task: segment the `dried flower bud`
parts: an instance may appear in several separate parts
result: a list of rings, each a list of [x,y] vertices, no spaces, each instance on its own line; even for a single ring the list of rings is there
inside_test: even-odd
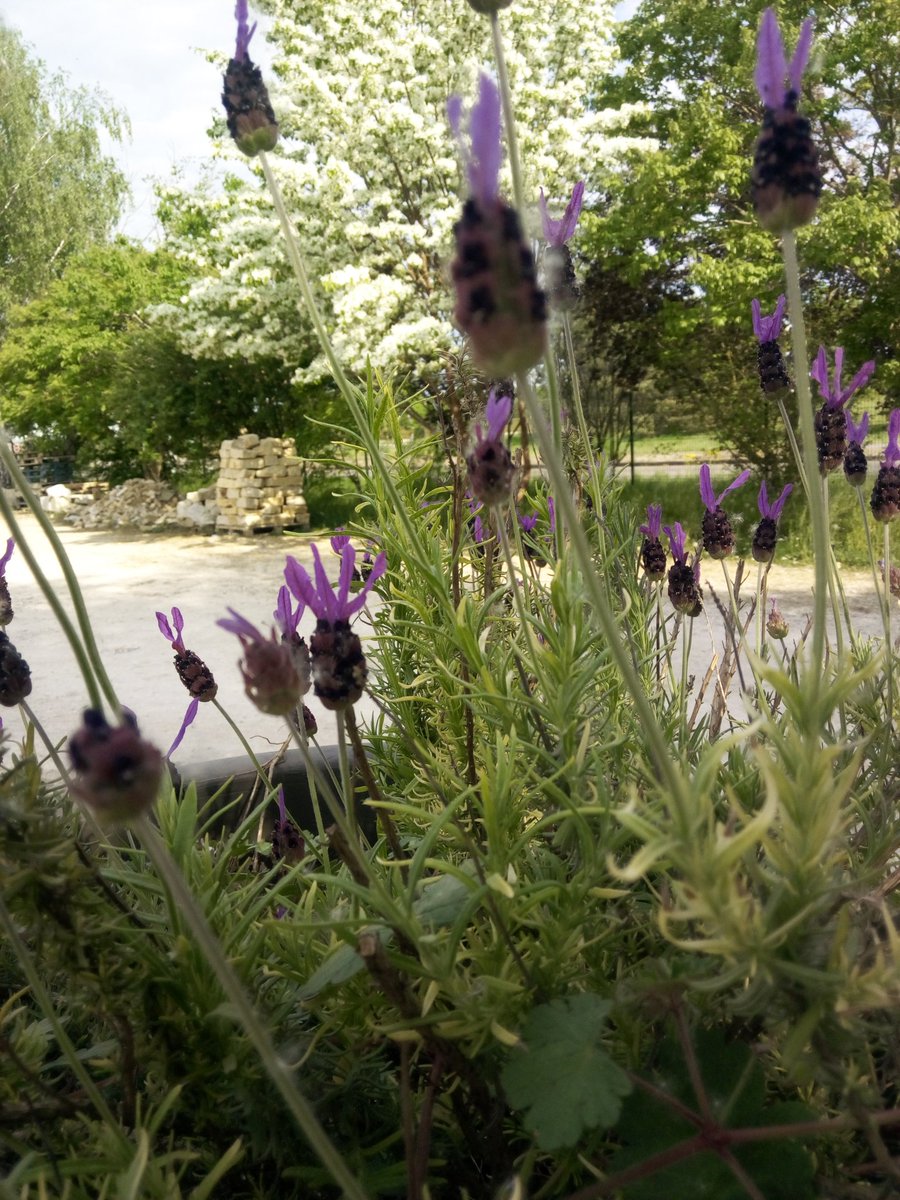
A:
[[[70,787],[73,794],[91,808],[102,823],[120,824],[141,816],[155,801],[163,771],[163,756],[153,745],[140,737],[134,715],[126,712],[121,726],[110,726],[101,711],[90,709],[85,711],[82,726],[69,740],[68,747],[73,769]]]
[[[769,636],[776,640],[784,640],[787,636],[789,632],[789,628],[785,619],[781,612],[777,609],[775,601],[773,600],[769,614],[767,618],[766,627]]]
[[[5,633],[0,630],[0,705],[11,707],[18,705],[31,693],[32,687],[31,673],[28,665],[15,648]]]

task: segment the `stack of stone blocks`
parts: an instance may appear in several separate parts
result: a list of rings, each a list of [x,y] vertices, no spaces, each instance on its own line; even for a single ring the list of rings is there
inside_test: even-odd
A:
[[[293,438],[260,438],[254,434],[245,433],[220,445],[220,471],[217,483],[217,507],[216,530],[232,532],[249,532],[309,527],[309,514],[302,492],[302,469]]]

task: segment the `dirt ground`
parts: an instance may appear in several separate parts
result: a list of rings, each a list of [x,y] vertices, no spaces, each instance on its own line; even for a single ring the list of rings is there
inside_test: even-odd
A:
[[[175,674],[170,647],[157,629],[155,611],[180,607],[185,617],[185,643],[211,666],[219,685],[219,699],[260,754],[281,744],[283,722],[260,714],[245,697],[237,665],[239,654],[237,639],[214,624],[231,606],[259,626],[270,625],[287,553],[310,566],[309,538],[270,534],[250,537],[79,531],[60,525],[59,533],[83,590],[101,653],[121,701],[136,712],[143,734],[166,751],[180,724],[189,697]],[[16,617],[6,632],[32,669],[33,691],[29,702],[54,742],[62,740],[77,727],[87,696],[73,656],[21,554],[17,549],[6,571]],[[221,714],[205,704],[174,758],[177,765],[242,754],[241,746]],[[811,609],[812,569],[774,565],[769,577],[769,595],[775,597],[790,627],[789,648]],[[869,573],[840,572],[859,633],[879,636],[882,624]],[[723,628],[708,595],[705,616],[694,622],[690,670],[702,679],[714,648],[721,654]],[[66,595],[61,569],[32,516],[20,517],[32,548],[61,597]],[[319,741],[327,746],[337,740],[334,718],[311,699],[320,727]],[[727,596],[721,568],[715,563],[704,563],[704,575],[723,601]],[[17,733],[22,727],[18,709],[1,712],[6,726]],[[364,700],[357,710],[362,722],[375,713],[373,705]],[[300,631],[308,637],[315,620],[307,613]],[[755,586],[756,570],[752,565],[745,590],[749,596]],[[322,538],[324,556],[335,563],[326,539]],[[893,618],[900,632],[900,617],[893,601]],[[364,637],[366,617],[363,613],[358,629]]]

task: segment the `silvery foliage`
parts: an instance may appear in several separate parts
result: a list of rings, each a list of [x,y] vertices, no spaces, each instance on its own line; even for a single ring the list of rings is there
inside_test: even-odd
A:
[[[453,93],[474,97],[478,70],[492,67],[489,23],[460,0],[422,3],[397,0],[261,0],[256,7],[271,18],[274,69],[267,77],[283,138],[272,156],[341,356],[351,371],[364,371],[367,363],[428,376],[454,344],[447,268],[463,182],[446,115],[446,99]],[[519,0],[502,15],[529,204],[524,225],[535,237],[541,229],[537,201],[542,186],[554,211],[562,212],[575,180],[586,179],[589,193],[624,149],[640,144],[615,134],[623,114],[595,109],[591,100],[614,61],[609,41],[612,5],[606,2]],[[243,160],[233,166],[241,183],[223,195],[200,193],[175,199],[198,209],[209,226],[208,235],[177,240],[174,248],[206,272],[167,315],[192,353],[252,358],[275,353],[308,366],[298,369],[298,382],[312,383],[326,375],[324,361],[313,355],[310,330],[297,316],[296,299],[270,199]],[[223,141],[218,153],[237,161],[237,152]],[[508,173],[500,185],[511,194]]]

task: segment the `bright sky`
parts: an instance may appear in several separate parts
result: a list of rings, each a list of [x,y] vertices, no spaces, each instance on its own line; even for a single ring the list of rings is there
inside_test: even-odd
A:
[[[129,116],[132,127],[131,142],[115,153],[132,186],[133,206],[122,221],[122,232],[143,241],[157,237],[151,177],[168,177],[174,165],[181,163],[189,179],[196,178],[211,154],[206,132],[219,105],[222,77],[204,58],[203,49],[232,50],[235,29],[233,0],[0,0],[0,20],[21,32],[37,57],[42,58],[51,72],[64,71],[72,84],[99,87]],[[265,68],[271,57],[260,29],[251,46],[252,57]]]

